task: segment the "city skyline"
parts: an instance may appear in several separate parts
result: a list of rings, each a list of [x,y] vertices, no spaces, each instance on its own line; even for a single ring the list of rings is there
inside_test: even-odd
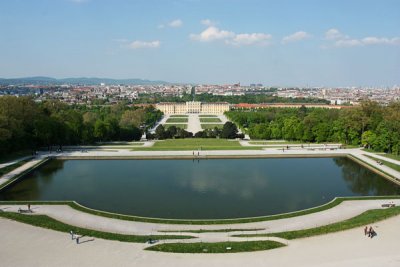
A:
[[[345,1],[325,2],[310,0],[299,3],[291,1],[226,0],[216,1],[184,0],[172,1],[133,1],[63,0],[57,1],[34,1],[0,2],[0,28],[5,38],[0,43],[0,77],[5,78],[36,76],[49,76],[58,78],[83,77],[135,78],[182,83],[226,84],[237,82],[285,86],[391,86],[400,84],[400,20],[398,13],[400,3],[396,1]]]

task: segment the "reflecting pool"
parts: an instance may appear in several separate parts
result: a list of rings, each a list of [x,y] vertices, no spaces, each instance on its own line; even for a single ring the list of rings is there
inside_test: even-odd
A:
[[[386,180],[380,176],[347,158],[288,158],[246,159],[178,160],[53,160],[32,172],[17,183],[0,192],[0,200],[74,200],[87,207],[107,211],[148,217],[205,219],[210,218],[232,218],[258,216],[289,212],[312,207],[326,203],[338,196],[396,195],[400,193],[400,187]]]

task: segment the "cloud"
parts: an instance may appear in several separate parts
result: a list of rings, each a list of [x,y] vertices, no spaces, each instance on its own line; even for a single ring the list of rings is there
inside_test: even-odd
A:
[[[216,41],[220,40],[225,41],[226,44],[238,46],[247,45],[266,45],[272,37],[272,35],[263,33],[245,33],[237,34],[231,31],[222,30],[214,26],[209,26],[203,31],[199,34],[190,34],[189,38],[196,41],[207,42]],[[204,20],[201,24],[206,24],[210,22],[205,20]]]
[[[304,31],[299,31],[287,36],[286,36],[282,39],[282,43],[285,44],[292,42],[300,41],[308,38],[312,36],[311,35]]]
[[[201,24],[207,26],[212,26],[216,24],[216,23],[212,21],[209,19],[203,19],[202,21],[201,19]]]
[[[350,47],[359,46],[363,45],[362,42],[356,39],[345,39],[343,40],[338,40],[333,44],[337,47]]]
[[[266,45],[271,38],[272,40],[272,35],[268,34],[260,33],[253,33],[249,34],[246,33],[242,34],[238,34],[232,39],[231,40],[227,40],[227,43],[230,44],[238,46],[245,45],[253,45],[257,44],[262,45]]]
[[[325,34],[325,39],[327,40],[331,40],[346,39],[349,37],[343,34],[338,30],[334,28],[331,29],[329,29]]]
[[[365,45],[377,45],[381,44],[394,45],[400,45],[400,37],[388,38],[369,37],[366,37],[360,40]]]
[[[335,29],[329,29],[325,34],[325,39],[331,41],[333,41],[333,45],[336,47],[355,47],[359,46],[380,45],[400,45],[400,37],[386,38],[388,37],[376,37],[372,36],[359,39],[351,38],[347,35],[342,34],[339,30]]]
[[[166,24],[160,24],[156,27],[159,29],[163,29],[167,27],[176,28],[181,27],[183,25],[183,21],[180,19],[176,19],[171,21]]]
[[[143,41],[136,40],[136,41],[131,42],[128,46],[128,48],[134,49],[147,48],[156,48],[160,47],[161,42],[159,40],[147,42]]]
[[[178,19],[174,20],[168,23],[168,27],[169,26],[174,28],[181,27],[183,24],[182,20]]]
[[[199,34],[190,34],[190,38],[193,40],[204,42],[208,42],[216,40],[221,40],[225,39],[232,38],[236,35],[233,32],[229,31],[221,30],[214,26],[209,26],[209,27]]]

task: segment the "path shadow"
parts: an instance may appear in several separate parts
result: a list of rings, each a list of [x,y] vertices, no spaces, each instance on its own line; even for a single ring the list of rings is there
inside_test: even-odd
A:
[[[80,241],[76,244],[81,244],[94,241],[96,239],[93,238],[91,239],[81,240],[83,241],[79,240]]]

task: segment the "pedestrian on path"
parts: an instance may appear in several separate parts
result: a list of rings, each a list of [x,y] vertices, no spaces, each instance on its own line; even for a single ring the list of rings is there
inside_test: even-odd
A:
[[[365,237],[368,233],[368,226],[365,226],[364,231]]]
[[[373,229],[372,226],[370,226],[368,232],[368,237],[371,237],[372,238]]]
[[[29,203],[28,206],[28,211],[31,211],[31,208],[29,207],[31,207]]]
[[[70,233],[71,237],[71,240],[74,240],[75,235],[73,231],[71,229]]]

